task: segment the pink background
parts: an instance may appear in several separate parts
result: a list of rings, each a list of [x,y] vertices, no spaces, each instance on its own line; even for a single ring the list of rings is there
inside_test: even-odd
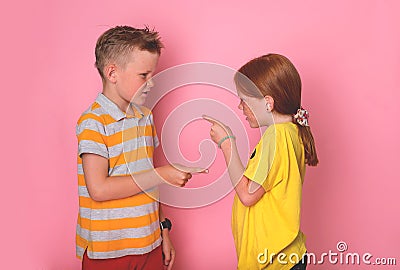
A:
[[[3,153],[1,245],[2,269],[80,269],[80,263],[75,257],[74,235],[78,205],[77,196],[75,124],[79,116],[95,98],[101,87],[100,79],[94,67],[94,47],[97,37],[110,26],[127,24],[141,28],[145,23],[161,32],[165,47],[158,70],[193,61],[210,61],[237,68],[253,57],[270,52],[276,52],[288,56],[300,71],[304,86],[303,105],[310,110],[311,120],[321,164],[308,170],[304,188],[302,223],[309,251],[319,254],[330,251],[336,252],[337,241],[346,241],[350,252],[370,253],[376,257],[395,257],[400,265],[399,247],[400,237],[398,156],[400,145],[398,140],[400,47],[399,24],[400,4],[396,1],[287,1],[157,1],[40,1],[8,1],[0,11],[1,28],[2,120],[2,149]],[[230,215],[233,193],[218,202],[203,208],[187,210],[168,207],[166,213],[174,222],[172,235],[177,251],[176,269],[235,269],[236,259],[230,229]],[[395,269],[390,266],[349,266],[326,263],[309,269]],[[154,112],[172,110],[168,102],[182,96],[182,92],[177,91],[166,97]],[[188,156],[197,154],[197,147],[182,145],[183,150]],[[195,128],[191,125],[182,135],[182,141],[194,134]],[[235,109],[238,101],[229,95],[225,101]],[[213,165],[215,170],[223,170],[223,162],[219,157]],[[201,95],[194,92],[185,95],[187,99]],[[250,129],[253,146],[257,139]],[[160,118],[156,118],[157,124],[161,128]],[[205,128],[209,125],[194,123]]]

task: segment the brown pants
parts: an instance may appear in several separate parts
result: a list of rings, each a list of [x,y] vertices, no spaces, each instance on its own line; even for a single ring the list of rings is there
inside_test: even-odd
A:
[[[164,269],[162,257],[162,250],[161,245],[149,253],[141,255],[130,255],[118,258],[104,259],[89,259],[85,250],[82,262],[82,270],[148,270],[162,270]]]

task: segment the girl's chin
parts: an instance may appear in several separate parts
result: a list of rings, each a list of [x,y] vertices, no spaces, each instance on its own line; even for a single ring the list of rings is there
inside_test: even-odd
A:
[[[246,119],[248,122],[250,127],[253,128],[258,128],[259,126],[257,122],[247,119],[249,118],[247,116]]]

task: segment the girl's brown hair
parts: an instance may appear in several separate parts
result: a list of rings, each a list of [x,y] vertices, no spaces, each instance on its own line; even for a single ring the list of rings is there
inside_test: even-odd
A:
[[[279,113],[294,116],[301,107],[301,80],[299,74],[293,64],[284,56],[277,54],[269,54],[251,60],[239,69],[235,76],[235,82],[239,87],[241,92],[246,95],[252,97],[262,98],[268,95],[274,99],[274,110]],[[316,151],[314,139],[309,126],[304,126],[300,125],[293,118],[293,122],[297,124],[299,134],[304,144],[306,164],[311,166],[315,166],[319,163]],[[251,87],[245,79],[243,79],[243,75],[249,79],[253,83],[255,87]]]

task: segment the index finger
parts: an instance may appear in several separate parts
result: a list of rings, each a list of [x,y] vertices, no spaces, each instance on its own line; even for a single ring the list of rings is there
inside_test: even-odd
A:
[[[170,254],[171,252],[171,257],[170,257],[171,259],[168,266],[167,270],[171,270],[173,266],[175,258],[175,250],[173,249],[171,249]]]
[[[219,126],[225,127],[225,125],[223,123],[216,119],[210,116],[206,115],[202,115],[202,118],[207,121],[211,123],[221,125]]]
[[[177,170],[188,173],[192,174],[201,173],[208,173],[208,169],[207,168],[195,167],[189,167],[179,164],[173,164],[171,165],[177,169]]]

